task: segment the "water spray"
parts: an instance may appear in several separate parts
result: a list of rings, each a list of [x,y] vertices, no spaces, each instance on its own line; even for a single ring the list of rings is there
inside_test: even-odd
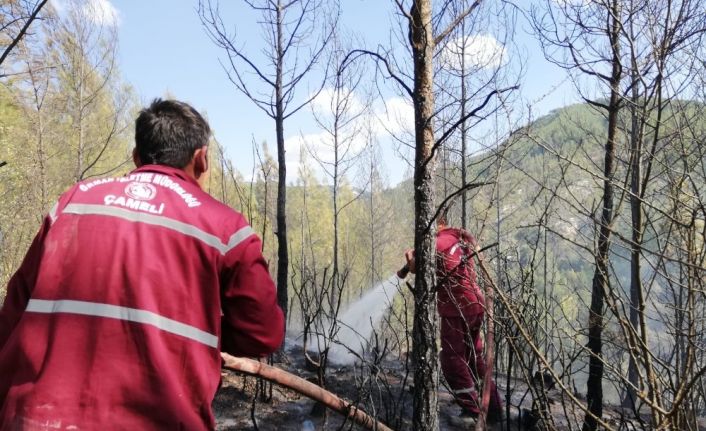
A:
[[[345,310],[339,317],[339,328],[335,342],[331,344],[327,354],[332,363],[347,364],[361,357],[366,343],[375,325],[382,319],[384,312],[392,303],[392,299],[399,289],[399,279],[404,279],[410,271],[407,264],[388,279],[382,281]],[[295,391],[318,402],[350,419],[357,424],[371,430],[392,431],[391,429],[366,413],[358,407],[317,385],[281,369],[248,358],[234,357],[225,353],[221,353],[224,368],[264,379]]]
[[[328,353],[328,359],[333,363],[344,365],[352,363],[362,357],[374,330],[384,318],[385,312],[392,305],[393,299],[399,292],[399,278],[395,275],[391,275],[388,279],[380,282],[357,300],[346,307],[337,317],[338,330]]]

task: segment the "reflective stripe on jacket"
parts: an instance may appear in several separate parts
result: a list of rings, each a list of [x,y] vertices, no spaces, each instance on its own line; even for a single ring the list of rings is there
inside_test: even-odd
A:
[[[215,426],[210,406],[220,381],[219,347],[235,355],[260,356],[273,352],[282,342],[284,325],[282,312],[276,304],[276,290],[261,252],[261,242],[243,216],[207,195],[182,170],[147,164],[125,177],[83,181],[70,189],[49,212],[22,265],[8,285],[8,294],[0,314],[0,430],[12,429],[141,430],[188,430],[211,429]]]

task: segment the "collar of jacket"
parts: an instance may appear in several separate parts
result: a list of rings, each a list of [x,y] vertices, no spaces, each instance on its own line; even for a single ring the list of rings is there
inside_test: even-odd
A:
[[[163,165],[147,164],[135,169],[131,173],[149,172],[153,172],[158,173],[169,176],[176,177],[180,179],[188,182],[200,188],[200,186],[196,180],[190,176],[183,170],[181,169]]]
[[[450,234],[460,238],[463,231],[462,229],[448,226],[441,229],[437,230],[437,235],[448,234]]]

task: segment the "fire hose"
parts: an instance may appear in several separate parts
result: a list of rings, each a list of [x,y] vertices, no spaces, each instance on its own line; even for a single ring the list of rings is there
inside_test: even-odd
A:
[[[283,370],[252,359],[232,356],[225,353],[221,353],[224,362],[223,367],[230,370],[261,378],[293,390],[318,402],[350,419],[359,425],[371,430],[384,431],[392,431],[390,428],[375,419],[356,406],[319,386]]]

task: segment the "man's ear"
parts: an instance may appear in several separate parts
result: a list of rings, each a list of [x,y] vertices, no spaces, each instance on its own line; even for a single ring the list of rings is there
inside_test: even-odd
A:
[[[197,180],[204,174],[207,173],[209,168],[207,146],[203,146],[194,152],[193,161],[193,167],[194,175]]]
[[[138,168],[142,166],[142,164],[137,148],[134,148],[132,154],[133,162],[136,168],[137,167]]]

